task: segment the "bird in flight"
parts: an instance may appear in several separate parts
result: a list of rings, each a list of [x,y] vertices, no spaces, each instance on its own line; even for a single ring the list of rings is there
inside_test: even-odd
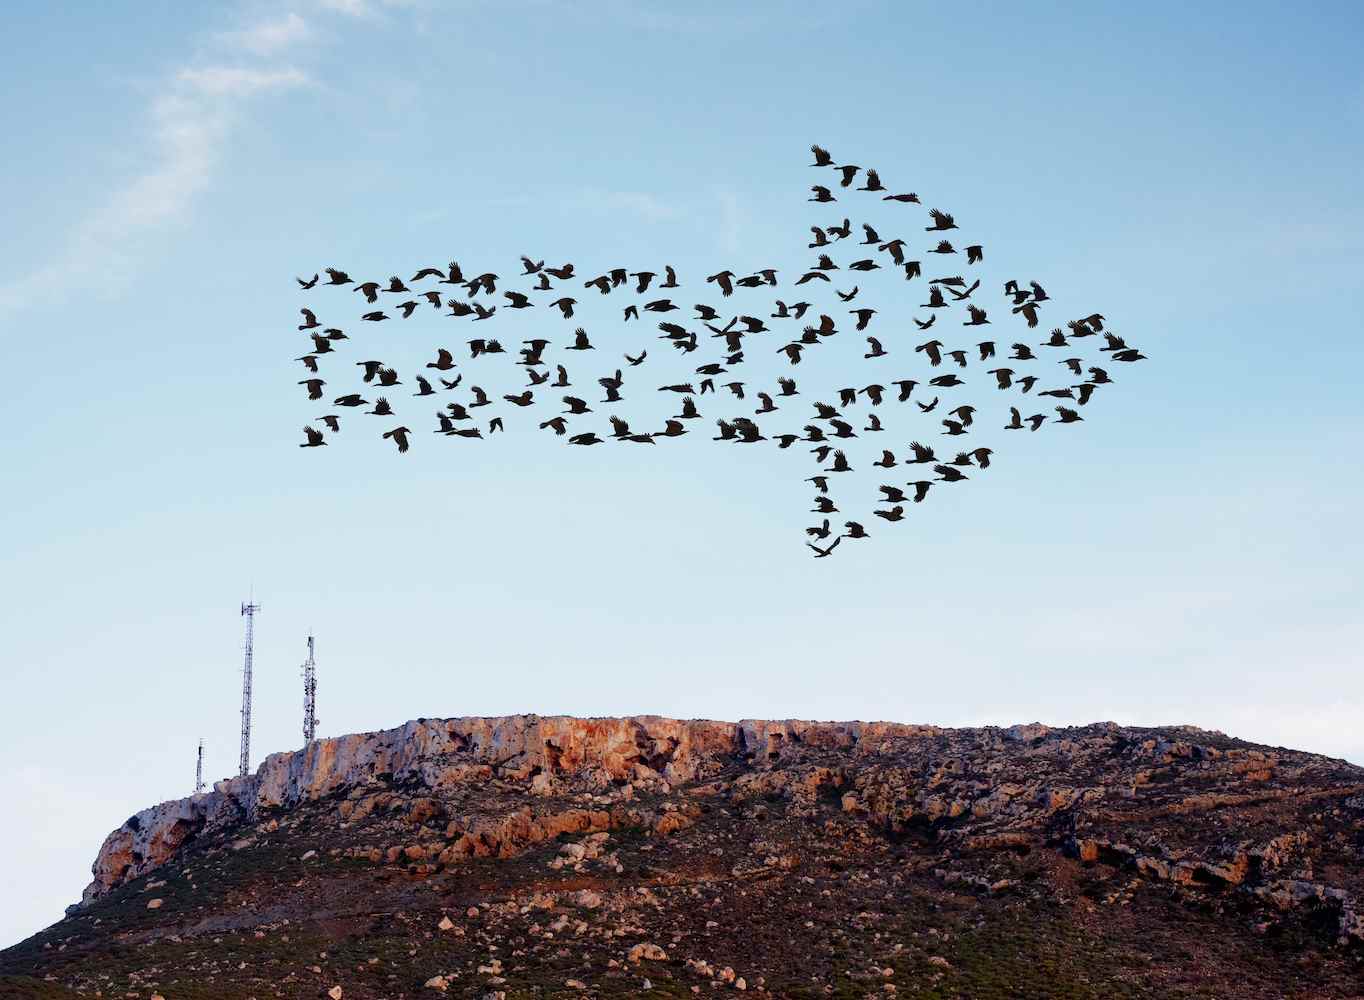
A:
[[[555,441],[585,447],[606,442],[652,445],[662,453],[710,437],[720,446],[770,447],[815,473],[815,514],[871,512],[884,522],[903,521],[908,504],[939,503],[940,486],[1003,473],[995,468],[997,432],[1077,424],[1097,405],[1096,387],[1113,383],[1102,356],[1125,366],[1148,358],[1090,307],[1073,311],[1071,320],[1054,314],[1060,300],[1033,278],[991,278],[983,244],[946,209],[929,209],[886,170],[844,160],[815,143],[809,168],[817,171],[784,261],[776,252],[759,267],[733,260],[685,286],[673,266],[658,260],[620,261],[579,276],[573,262],[550,266],[542,254],[520,254],[516,266],[420,267],[409,278],[359,276],[331,266],[292,279],[299,293],[313,295],[296,325],[312,345],[301,355],[307,404],[370,408],[363,412],[393,419],[407,398],[450,394],[436,416],[436,437],[494,438],[523,419]],[[566,337],[533,323],[504,320],[519,349],[509,353],[495,337],[470,337],[467,366],[479,368],[479,386],[441,377],[438,391],[421,371],[449,374],[460,366],[446,346],[419,347],[423,326],[534,317],[538,308],[553,322],[572,319],[585,324]],[[403,335],[373,350],[393,363],[346,354],[365,337],[341,329],[358,316],[359,330],[400,316]],[[951,329],[1013,323],[1008,367],[982,368],[997,355],[995,340],[954,344]],[[870,539],[861,520],[847,520],[836,536],[826,515],[805,543],[818,559],[834,554],[842,538]],[[923,280],[923,254],[963,261],[981,277],[950,273],[929,279],[927,295],[906,296],[899,281]],[[338,415],[312,415],[300,447],[317,448],[341,439]],[[929,465],[937,478],[886,485],[866,478],[903,465]],[[382,395],[372,402],[348,388],[402,386],[401,370],[416,388],[393,405]],[[907,450],[894,442],[937,434],[961,439],[949,462],[915,439]],[[570,369],[602,387],[601,400],[538,390],[571,388]],[[1035,391],[1056,404],[1054,417],[1023,414],[1019,396]],[[658,391],[680,394],[680,412],[661,417],[644,406]],[[809,397],[837,401],[800,408],[796,381],[781,371],[800,364]],[[416,444],[407,425],[381,432],[403,454]],[[650,314],[681,312],[692,301],[692,320],[659,317],[657,334],[647,331]],[[940,337],[905,350],[904,333],[931,330]],[[688,423],[705,418],[719,429],[714,435],[688,435]],[[599,293],[582,304],[570,293],[575,279]],[[592,305],[614,295],[610,319],[598,319]],[[660,355],[645,348],[653,336],[674,348]],[[624,359],[620,368],[590,364],[602,356]],[[921,384],[939,393],[930,399],[912,395]],[[833,279],[838,271],[857,272],[857,282]],[[824,206],[835,201],[841,218],[830,219]],[[804,286],[804,300],[791,302],[794,286]],[[932,373],[950,358],[950,374]],[[361,295],[335,297],[338,286]],[[851,317],[840,331],[834,315]]]

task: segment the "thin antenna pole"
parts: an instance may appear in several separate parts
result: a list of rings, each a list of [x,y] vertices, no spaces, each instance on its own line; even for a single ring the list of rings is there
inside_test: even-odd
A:
[[[201,737],[198,745],[198,749],[196,771],[195,794],[201,794],[204,790],[203,773],[204,751],[204,744]]]
[[[250,601],[241,605],[241,614],[246,618],[244,652],[243,682],[241,716],[240,776],[246,777],[249,773],[252,697],[253,642],[254,615],[260,610],[260,605]]]
[[[305,749],[315,740],[316,724],[316,668],[314,652],[314,638],[310,634],[307,639],[308,657],[302,667],[304,682],[304,709],[303,732]]]

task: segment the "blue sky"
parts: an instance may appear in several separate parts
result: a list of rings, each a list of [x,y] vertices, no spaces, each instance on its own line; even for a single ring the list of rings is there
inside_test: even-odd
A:
[[[241,602],[252,585],[264,608],[258,623],[255,757],[297,745],[305,634],[317,633],[323,735],[387,727],[417,716],[538,713],[889,719],[947,724],[1187,722],[1364,762],[1360,407],[1364,17],[1356,5],[1030,5],[1027,11],[862,2],[822,8],[706,5],[334,2],[296,4],[17,6],[0,61],[7,238],[0,247],[0,329],[6,360],[0,652],[7,687],[0,738],[13,817],[0,834],[4,856],[27,859],[0,875],[0,941],[23,938],[77,897],[102,837],[137,808],[188,792],[201,735],[214,778],[235,770]],[[1151,359],[1126,369],[1078,427],[1030,437],[976,482],[818,563],[801,545],[806,500],[790,456],[687,439],[674,449],[556,447],[532,429],[472,448],[417,447],[406,456],[356,435],[301,453],[298,426],[314,414],[299,391],[296,275],[331,265],[378,278],[455,258],[509,274],[522,252],[594,268],[668,260],[687,278],[803,260],[811,141],[968,220],[994,267],[1040,279],[1070,316],[1099,310]],[[414,361],[435,342],[384,331]]]

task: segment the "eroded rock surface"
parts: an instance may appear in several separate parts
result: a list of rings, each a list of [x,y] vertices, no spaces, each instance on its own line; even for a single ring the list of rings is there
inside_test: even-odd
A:
[[[35,975],[78,992],[181,988],[180,968],[211,984],[212,996],[314,997],[341,981],[347,997],[454,996],[675,995],[746,990],[778,996],[957,996],[1348,997],[1364,972],[1364,769],[1320,756],[1250,744],[1193,727],[945,728],[890,723],[514,717],[418,720],[393,730],[321,740],[304,751],[271,755],[254,775],[140,812],[108,837],[93,867],[95,879],[67,919],[0,957],[0,975]]]

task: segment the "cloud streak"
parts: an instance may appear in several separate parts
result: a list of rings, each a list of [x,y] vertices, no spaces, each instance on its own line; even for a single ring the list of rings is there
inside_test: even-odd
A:
[[[137,243],[143,235],[174,223],[187,213],[197,196],[210,186],[223,149],[234,129],[244,126],[242,102],[306,85],[310,77],[294,66],[255,66],[228,63],[180,66],[170,74],[148,108],[150,157],[145,169],[121,188],[111,191],[101,206],[74,228],[62,250],[50,261],[18,279],[0,285],[0,313],[12,312],[57,291],[76,277],[107,293],[130,279],[137,267]],[[281,19],[259,22],[231,35],[235,56],[281,47],[303,38],[308,26],[295,14]]]
[[[305,41],[311,34],[311,29],[305,20],[295,12],[291,12],[280,18],[258,21],[241,30],[223,36],[229,43],[259,55],[270,55]]]

